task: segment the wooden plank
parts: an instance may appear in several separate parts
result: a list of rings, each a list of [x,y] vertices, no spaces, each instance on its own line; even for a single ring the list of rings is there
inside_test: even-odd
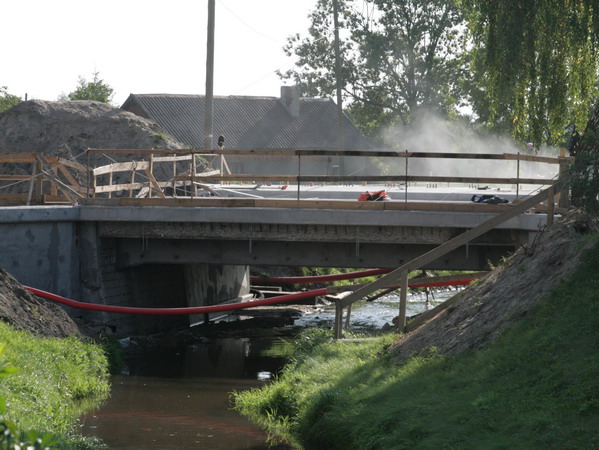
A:
[[[494,228],[498,225],[526,211],[547,199],[550,189],[546,189],[504,212],[463,233],[458,236],[412,260],[386,275],[354,292],[341,301],[343,308],[361,299],[375,291],[391,284],[398,280],[403,271],[413,271],[437,259],[451,251],[469,242]]]
[[[128,191],[132,189],[135,190],[143,188],[145,185],[142,183],[137,183],[133,183],[121,184],[109,185],[95,186],[95,192],[96,194],[100,193],[104,193],[120,191]]]
[[[85,193],[85,189],[82,186],[81,187],[77,181],[71,174],[66,167],[61,165],[62,166],[58,166],[59,169],[62,174],[67,180],[70,184],[72,188],[76,191],[80,193]]]
[[[150,168],[149,168],[145,171],[150,183],[150,188],[154,190],[159,196],[161,198],[166,198],[166,197],[161,188],[157,182],[153,174],[152,173]]]
[[[504,153],[503,155],[505,160],[515,160],[535,162],[555,164],[559,164],[559,158],[555,157],[546,157],[533,155],[529,155],[515,154]]]
[[[126,162],[114,163],[96,168],[92,170],[93,175],[97,176],[105,174],[112,172],[118,172],[140,170],[146,170],[151,164],[147,161],[134,161],[130,162]]]
[[[42,198],[42,203],[47,204],[61,203],[64,204],[71,204],[71,203],[67,197],[63,195],[43,195]]]
[[[189,148],[187,149],[89,149],[88,153],[123,154],[143,154],[147,155],[153,153],[157,155],[227,155],[248,156],[252,155],[277,156],[337,156],[360,157],[382,157],[405,158],[407,152],[389,148],[381,149],[344,150],[320,149],[267,149],[209,149]],[[557,158],[546,157],[533,155],[496,154],[482,153],[452,152],[430,152],[408,151],[406,157],[415,158],[458,159],[509,160],[520,159],[518,160],[558,164]]]
[[[413,277],[408,280],[408,287],[413,288],[420,287],[419,285],[423,283],[441,283],[466,279],[466,278],[479,279],[487,275],[490,272],[472,272],[474,273],[447,275],[435,277]],[[357,284],[337,286],[328,286],[327,288],[330,293],[337,293],[349,291],[355,291],[367,285],[368,284],[361,283]],[[392,284],[381,289],[388,290],[395,290],[401,287],[396,284]]]
[[[0,163],[32,163],[36,161],[37,153],[0,153]]]
[[[190,154],[186,154],[188,155],[176,156],[155,157],[153,162],[161,163],[168,162],[189,161],[194,156]]]
[[[69,160],[61,157],[57,157],[57,162],[62,165],[68,167],[72,168],[84,173],[88,171],[88,167],[75,161]]]
[[[26,199],[26,205],[29,206],[31,202],[34,191],[34,189],[38,172],[38,163],[36,159],[32,164],[32,173],[29,187],[28,192]]]
[[[521,178],[464,177],[426,176],[387,175],[381,176],[374,175],[364,176],[312,176],[304,175],[300,176],[285,174],[260,175],[242,174],[204,176],[202,174],[192,177],[177,176],[175,180],[190,180],[200,182],[225,183],[234,182],[249,182],[253,183],[274,182],[284,182],[290,184],[304,183],[308,182],[325,183],[358,182],[376,182],[380,183],[393,182],[397,183],[426,182],[449,183],[476,184],[519,184],[546,185],[554,184],[557,180],[551,179]]]
[[[209,197],[179,198],[170,197],[162,198],[124,198],[100,199],[101,198],[87,199],[82,199],[79,203],[83,205],[112,206],[153,206],[176,207],[186,206],[187,207],[237,207],[242,208],[253,207],[253,199],[231,198],[219,198],[217,199]],[[223,203],[216,204],[214,201],[216,200]]]
[[[28,195],[26,194],[0,194],[0,202],[21,203],[26,202],[27,200]]]

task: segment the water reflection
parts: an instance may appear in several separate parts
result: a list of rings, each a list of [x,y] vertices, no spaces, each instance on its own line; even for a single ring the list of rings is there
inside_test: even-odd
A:
[[[258,372],[277,372],[284,361],[280,358],[265,356],[262,351],[269,348],[272,340],[220,339],[209,342],[178,349],[154,351],[146,355],[141,354],[129,362],[129,375],[114,376],[111,397],[104,406],[93,414],[82,418],[82,430],[84,434],[97,436],[113,449],[266,449],[266,434],[230,408],[230,392],[261,386],[264,382],[258,380]]]

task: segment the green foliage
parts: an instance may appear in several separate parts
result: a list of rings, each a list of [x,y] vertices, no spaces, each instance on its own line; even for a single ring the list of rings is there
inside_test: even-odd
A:
[[[432,349],[399,365],[385,349],[394,336],[363,343],[349,343],[320,339],[312,345],[300,342],[298,355],[277,381],[259,389],[236,394],[235,407],[268,430],[304,448],[382,449],[387,448],[594,448],[599,446],[599,388],[599,273],[599,247],[595,236],[595,248],[585,255],[583,268],[566,280],[532,312],[483,350],[445,358]]]
[[[15,330],[0,321],[0,341],[7,343],[5,358],[20,370],[11,372],[11,376],[2,379],[2,393],[6,406],[3,416],[5,425],[4,435],[24,442],[37,443],[33,448],[45,448],[55,439],[51,435],[58,436],[60,440],[67,443],[66,447],[71,443],[79,441],[77,447],[85,447],[84,441],[72,435],[77,418],[85,411],[95,407],[104,398],[108,395],[109,389],[106,358],[100,348],[73,338],[59,339],[36,337],[24,332]],[[38,431],[23,433],[17,430],[36,430]]]
[[[479,119],[495,131],[509,132],[519,140],[531,141],[538,144],[564,145],[573,125],[582,130],[587,122],[591,104],[597,93],[597,76],[598,60],[595,48],[599,5],[595,0],[517,1],[465,0],[463,4],[469,20],[473,47],[471,74],[468,82],[473,108]]]
[[[586,152],[577,154],[574,165],[571,167],[568,176],[568,181],[571,188],[573,204],[588,213],[595,216],[599,215],[599,153],[592,153]]]
[[[0,86],[0,113],[12,107],[21,102],[21,98],[17,96],[7,93],[7,86]]]
[[[457,106],[456,98],[460,98],[459,88],[464,66],[460,50],[463,37],[462,16],[454,1],[442,0],[411,0],[402,2],[339,0],[342,62],[341,79],[345,99],[352,117],[365,134],[376,137],[381,126],[398,122],[408,124],[425,109],[447,114]],[[298,68],[279,75],[299,83],[304,94],[310,96],[331,96],[335,92],[336,80],[335,74],[333,14],[331,0],[319,0],[310,17],[309,37],[291,36],[285,48],[287,55],[296,57]]]
[[[93,100],[105,103],[110,103],[114,94],[114,90],[99,77],[99,72],[93,72],[93,79],[89,83],[84,77],[79,77],[78,84],[75,90],[67,95],[68,99],[72,101],[81,100]]]

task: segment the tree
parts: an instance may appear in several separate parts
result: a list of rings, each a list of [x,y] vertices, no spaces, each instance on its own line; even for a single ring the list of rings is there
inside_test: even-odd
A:
[[[0,112],[2,112],[21,102],[21,98],[17,96],[7,93],[7,86],[0,86]]]
[[[598,59],[596,50],[599,19],[599,0],[465,0],[464,4],[469,21],[472,40],[474,44],[471,86],[473,108],[481,121],[496,129],[510,132],[514,137],[536,143],[563,144],[574,127],[584,130],[593,103],[597,96],[597,80]]]
[[[77,88],[67,96],[69,100],[73,101],[80,100],[93,100],[105,103],[110,103],[114,94],[114,90],[99,77],[99,72],[93,72],[93,79],[90,83],[84,77],[79,77]]]
[[[453,0],[408,0],[402,1],[376,0],[339,0],[342,62],[341,76],[344,99],[350,113],[362,131],[371,136],[384,124],[399,122],[407,124],[424,111],[436,111],[448,116],[454,113],[462,95],[460,90],[464,64],[459,50],[464,28],[461,12]],[[288,56],[295,56],[297,68],[279,75],[284,79],[291,79],[300,85],[303,93],[310,96],[332,96],[335,88],[332,0],[319,0],[315,9],[310,16],[312,22],[307,37],[291,36],[284,50]]]

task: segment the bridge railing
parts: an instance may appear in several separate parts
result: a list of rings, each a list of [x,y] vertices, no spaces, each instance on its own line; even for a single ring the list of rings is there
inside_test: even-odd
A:
[[[515,187],[517,199],[521,185],[551,186],[558,178],[528,177],[521,176],[521,163],[559,166],[558,172],[561,176],[565,171],[573,158],[563,156],[557,157],[505,153],[501,154],[434,152],[418,152],[382,150],[350,150],[346,151],[270,149],[266,150],[206,149],[188,149],[166,150],[94,149],[88,151],[88,161],[97,155],[133,155],[137,158],[132,162],[115,163],[91,169],[91,180],[88,197],[96,198],[122,191],[119,197],[198,197],[198,188],[208,192],[203,195],[216,195],[209,185],[233,185],[242,183],[255,185],[270,184],[293,185],[297,187],[296,200],[301,200],[301,185],[371,183],[381,185],[403,185],[404,199],[407,203],[410,184],[425,183],[431,186],[442,184],[458,184],[479,185],[486,184],[509,185]],[[302,160],[308,157],[352,157],[385,158],[389,161],[401,161],[402,173],[387,174],[319,175],[302,173]],[[517,162],[511,176],[451,176],[415,174],[409,160],[436,160],[438,166],[445,166],[449,160],[491,161],[500,164]],[[254,174],[231,173],[226,163],[226,158],[231,156],[244,157],[262,156],[296,158],[295,173]],[[158,163],[173,163],[173,169],[167,177],[157,175],[155,169]],[[128,172],[131,178],[128,182],[113,184],[113,174],[117,172]],[[209,158],[215,159],[220,158],[219,170],[213,170]],[[561,195],[560,206],[567,206],[567,195]],[[177,171],[177,162],[187,164],[187,169]],[[135,181],[136,174],[141,174],[144,179]],[[510,171],[500,169],[503,175],[508,175]],[[200,161],[203,172],[197,170]],[[105,176],[103,182],[98,181],[101,175]]]
[[[181,198],[194,200],[193,206],[198,206],[198,198],[207,197],[211,205],[236,206],[242,199],[220,198],[210,185],[247,183],[257,185],[266,184],[297,185],[297,192],[288,196],[301,201],[301,186],[308,184],[336,184],[371,183],[381,185],[402,185],[405,205],[407,205],[410,186],[417,182],[431,185],[460,183],[470,185],[493,184],[515,186],[517,199],[521,185],[553,185],[557,178],[521,177],[520,162],[559,166],[558,173],[563,174],[573,158],[515,154],[449,153],[382,150],[351,150],[345,151],[269,149],[265,150],[201,149],[91,149],[87,152],[87,164],[76,162],[53,156],[46,156],[36,153],[0,154],[0,162],[6,174],[0,176],[0,183],[21,182],[29,185],[17,194],[0,191],[0,203],[46,203],[50,202],[91,203],[115,197],[122,199],[138,199],[141,205],[161,199],[167,201]],[[315,175],[302,173],[302,161],[313,157],[339,157],[384,158],[388,161],[399,161],[403,172],[383,175],[362,174],[346,175]],[[438,166],[445,166],[448,160],[466,160],[516,163],[515,171],[509,176],[447,176],[414,174],[412,160],[436,160]],[[295,174],[253,174],[231,173],[225,159],[230,156],[251,157],[295,158],[297,162]],[[568,207],[566,187],[560,196],[559,206]],[[391,208],[391,206],[363,206],[359,208]],[[279,205],[290,205],[289,200],[279,200]],[[219,166],[218,171],[211,168],[216,160]],[[410,202],[415,208],[426,206]],[[345,205],[339,204],[335,208],[347,207],[347,201]],[[501,174],[509,174],[508,169]]]

